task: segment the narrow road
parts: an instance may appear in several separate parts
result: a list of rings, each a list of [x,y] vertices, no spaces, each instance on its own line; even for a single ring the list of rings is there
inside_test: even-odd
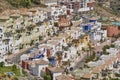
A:
[[[84,67],[85,61],[85,60],[87,57],[87,55],[85,55],[80,59],[79,60],[75,65],[73,68],[73,70],[78,69],[76,68]]]
[[[75,65],[74,67],[73,65],[73,70],[69,72],[74,75],[74,70],[77,69],[84,67],[85,61],[86,57],[87,59],[87,54],[86,54],[82,57],[81,57]]]

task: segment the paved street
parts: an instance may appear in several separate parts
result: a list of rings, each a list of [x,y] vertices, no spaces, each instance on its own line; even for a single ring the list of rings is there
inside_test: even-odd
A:
[[[79,58],[78,62],[77,62],[73,68],[74,71],[76,69],[84,66],[85,60],[87,58],[87,54],[83,54],[83,56]]]

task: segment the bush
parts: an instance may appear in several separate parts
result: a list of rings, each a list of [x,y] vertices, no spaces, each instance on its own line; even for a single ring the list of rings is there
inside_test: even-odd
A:
[[[36,4],[40,4],[41,3],[40,0],[31,0]]]
[[[46,74],[45,72],[43,76],[44,78],[44,80],[51,80],[51,76]]]
[[[10,55],[13,53],[9,51],[8,52],[7,54]]]
[[[12,71],[16,71],[17,69],[16,65],[13,65],[12,67]]]
[[[39,36],[39,41],[42,40],[43,40],[43,36]]]
[[[31,40],[30,45],[31,47],[34,43],[34,40]]]
[[[17,77],[13,77],[13,79],[11,80],[18,80],[18,78]]]
[[[116,73],[115,75],[116,77],[120,77],[120,74]]]
[[[111,44],[111,47],[114,48],[116,46],[113,44]]]
[[[9,3],[15,7],[21,7],[19,6],[27,7],[27,8],[31,7],[31,5],[32,1],[30,0],[13,0],[15,1],[11,0],[7,0]]]
[[[87,58],[85,62],[87,63],[94,60],[96,56],[94,55],[97,53],[93,52],[93,54]]]
[[[22,68],[22,72],[24,76],[27,76],[27,72],[25,72]]]
[[[4,66],[4,62],[0,62],[0,67],[3,67]]]
[[[58,25],[57,21],[56,23],[55,21],[54,26],[56,26],[57,28]]]
[[[105,50],[110,48],[110,46],[109,45],[105,45],[102,49],[103,51],[107,51]]]
[[[49,37],[51,35],[49,31],[48,34]]]

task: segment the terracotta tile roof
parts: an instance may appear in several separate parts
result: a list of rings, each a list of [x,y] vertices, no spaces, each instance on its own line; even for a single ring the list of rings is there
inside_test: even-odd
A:
[[[39,59],[40,60],[35,60],[29,61],[31,60],[25,61],[28,62],[29,65],[34,64],[42,65],[46,65],[50,63],[49,62]]]
[[[111,58],[111,62],[112,60],[113,62],[117,60],[118,58],[119,57],[115,57]]]
[[[92,77],[92,74],[88,73],[85,74],[81,77],[83,78],[87,78],[87,79]]]
[[[120,52],[118,55],[117,53],[117,58],[119,58],[120,60]]]
[[[10,16],[10,17],[15,18],[16,18],[20,17],[20,14],[13,14],[11,15]]]
[[[107,60],[105,63],[106,67],[107,67],[112,64],[112,61],[111,60]]]
[[[30,12],[22,12],[21,15],[26,16],[28,16],[32,13]]]
[[[70,19],[64,18],[60,18],[58,21],[59,28],[60,27],[67,27],[71,25]]]
[[[99,67],[101,70],[106,68],[106,65],[104,64],[102,65],[99,66]]]
[[[31,12],[36,12],[37,10],[38,9],[32,8],[28,10]]]
[[[91,73],[95,74],[93,73],[99,73],[101,71],[99,67],[96,67],[92,69]]]
[[[56,80],[71,80],[73,79],[69,77],[71,76],[63,75],[58,75],[60,76],[56,76]]]
[[[64,70],[62,68],[58,67],[48,67],[48,71],[49,70],[54,73],[60,72],[64,72]]]
[[[9,18],[9,16],[0,16],[0,20],[8,20]]]
[[[23,13],[28,11],[28,9],[26,8],[21,8],[19,9],[20,13],[24,12]]]

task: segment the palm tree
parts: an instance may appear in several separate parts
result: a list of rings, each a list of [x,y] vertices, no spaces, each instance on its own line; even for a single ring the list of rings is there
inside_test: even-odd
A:
[[[88,43],[88,46],[90,54],[91,55],[93,48],[91,45],[91,43]]]
[[[70,59],[69,58],[67,62],[70,67],[71,63],[70,65],[71,62]]]

